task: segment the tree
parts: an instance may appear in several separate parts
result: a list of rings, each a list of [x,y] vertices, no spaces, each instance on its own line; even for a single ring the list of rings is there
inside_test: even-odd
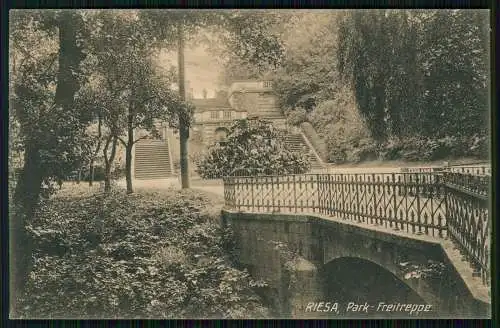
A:
[[[339,29],[339,70],[347,83],[353,85],[360,111],[366,119],[373,135],[380,143],[392,138],[423,136],[433,139],[456,137],[464,140],[486,135],[488,90],[487,86],[488,38],[486,12],[461,10],[416,11],[384,10],[385,11],[353,12],[346,16]]]
[[[373,156],[374,149],[370,133],[365,121],[361,116],[356,106],[352,92],[346,87],[343,93],[337,98],[321,102],[308,117],[315,128],[326,143],[328,161],[338,163],[347,162],[356,162],[364,159],[369,156]],[[347,98],[345,94],[352,94],[351,99]]]
[[[40,196],[48,196],[53,190],[52,183],[59,180],[81,163],[79,139],[83,136],[88,117],[74,108],[74,97],[84,79],[82,64],[85,58],[81,40],[85,38],[86,30],[85,23],[80,15],[73,11],[11,11],[10,22],[11,55],[18,61],[15,75],[11,78],[12,88],[10,111],[14,112],[19,125],[20,141],[24,156],[24,164],[18,179],[13,197],[14,213],[11,217],[11,245],[12,257],[11,270],[12,288],[11,304],[15,305],[16,293],[22,290],[31,262],[31,242],[25,230],[26,221],[31,219],[38,205]]]
[[[296,109],[303,109],[311,113],[317,104],[324,100],[331,99],[333,94],[337,91],[338,85],[335,66],[336,55],[336,36],[334,32],[339,13],[330,12],[306,12],[292,15],[285,27],[286,32],[282,35],[284,51],[284,57],[274,77],[274,89],[280,101],[282,109],[285,114]]]
[[[239,120],[233,124],[225,141],[221,143],[217,143],[210,148],[208,152],[201,160],[198,165],[197,172],[203,178],[213,179],[235,174],[244,175],[267,174],[295,174],[307,172],[310,168],[310,163],[303,153],[292,152],[284,141],[283,132],[276,129],[268,122],[260,120]]]

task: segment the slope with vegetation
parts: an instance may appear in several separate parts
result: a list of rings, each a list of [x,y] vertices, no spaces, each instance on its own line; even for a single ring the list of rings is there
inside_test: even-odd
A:
[[[265,317],[270,314],[255,292],[253,287],[266,285],[262,282],[252,280],[248,273],[236,268],[229,250],[233,248],[231,231],[220,227],[217,213],[211,210],[215,203],[222,203],[211,195],[200,192],[187,190],[172,190],[159,193],[146,193],[126,195],[123,191],[106,194],[89,190],[86,186],[70,185],[50,200],[43,202],[34,217],[28,224],[28,230],[34,241],[34,265],[18,305],[20,318],[226,318]]]

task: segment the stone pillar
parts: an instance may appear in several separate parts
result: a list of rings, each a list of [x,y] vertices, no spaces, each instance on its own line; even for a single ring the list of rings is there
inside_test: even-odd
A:
[[[305,312],[308,304],[326,301],[323,292],[320,274],[316,265],[301,257],[299,257],[293,262],[294,271],[289,273],[294,276],[294,279],[289,296],[290,313],[292,318],[317,318],[322,315],[317,312]]]

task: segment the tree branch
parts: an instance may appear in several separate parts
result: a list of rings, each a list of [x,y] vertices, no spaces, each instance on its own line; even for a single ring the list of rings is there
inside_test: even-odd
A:
[[[146,136],[143,136],[133,141],[133,145],[134,144],[141,140],[145,139],[149,137],[149,135],[144,135]]]
[[[125,146],[127,146],[127,144],[121,137],[117,136],[117,139]]]

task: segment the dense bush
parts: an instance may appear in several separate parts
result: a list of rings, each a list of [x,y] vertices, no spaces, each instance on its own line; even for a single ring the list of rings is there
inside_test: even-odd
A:
[[[375,145],[372,140],[365,122],[360,115],[356,107],[353,99],[344,94],[344,96],[322,102],[310,113],[310,120],[320,136],[322,136],[327,146],[327,158],[329,162],[339,163],[348,162],[356,162],[376,157]]]
[[[296,109],[290,110],[286,112],[287,123],[293,126],[298,126],[302,123],[307,121],[307,112],[304,108],[300,107],[297,107]]]
[[[239,120],[232,126],[225,142],[216,144],[212,146],[198,164],[197,172],[203,178],[218,178],[234,174],[238,171],[245,175],[264,174],[279,174],[302,173],[308,171],[310,167],[310,163],[307,157],[303,153],[290,151],[284,140],[283,132],[276,129],[270,123],[258,120],[255,121]]]
[[[487,158],[488,154],[488,144],[486,138],[474,138],[466,137],[462,138],[452,137],[446,137],[437,139],[422,137],[407,137],[409,138],[393,139],[388,142],[381,145],[379,154],[382,159],[389,160],[396,160],[401,159],[409,161],[428,161],[462,157],[466,154],[472,157]]]
[[[35,264],[30,276],[25,294],[20,301],[23,318],[63,318],[74,317],[97,318],[173,318],[198,317],[219,318],[262,317],[267,315],[267,311],[261,304],[251,287],[254,283],[246,272],[235,269],[226,250],[231,248],[231,231],[223,229],[203,210],[210,203],[206,197],[193,191],[173,191],[168,195],[128,195],[117,193],[106,196],[102,194],[73,196],[59,196],[44,203],[28,227],[36,245],[34,254]]]

